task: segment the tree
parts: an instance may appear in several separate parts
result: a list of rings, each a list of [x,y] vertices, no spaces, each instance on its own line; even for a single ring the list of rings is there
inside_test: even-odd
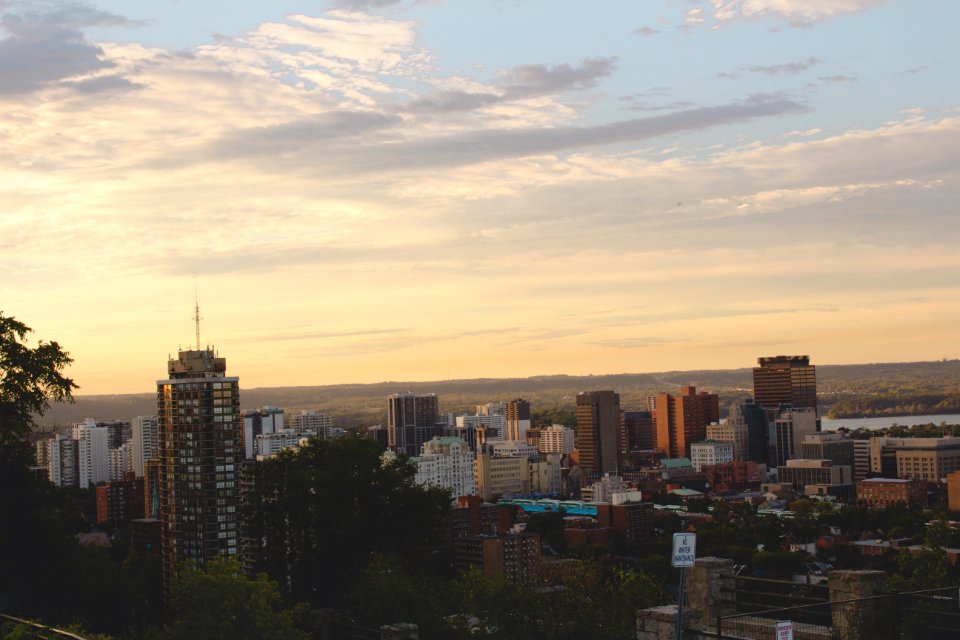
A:
[[[30,432],[34,424],[34,416],[43,414],[51,401],[72,401],[72,391],[77,387],[71,379],[64,376],[62,370],[73,361],[57,342],[40,342],[33,349],[25,343],[26,336],[33,330],[12,317],[8,317],[0,313],[0,447],[11,445]]]
[[[415,467],[405,456],[388,463],[381,462],[381,447],[372,440],[360,439],[322,440],[314,438],[298,450],[286,451],[253,467],[250,478],[252,486],[244,513],[245,531],[250,539],[255,569],[266,573],[297,599],[322,607],[336,605],[364,572],[374,552],[403,560],[408,565],[420,568],[441,564],[450,545],[449,526],[451,498],[448,490],[421,487],[415,483]]]
[[[202,570],[188,561],[182,566],[174,586],[172,603],[176,618],[170,626],[169,640],[192,640],[202,638],[206,640],[308,640],[309,635],[297,628],[296,621],[305,615],[305,608],[283,609],[279,587],[262,574],[254,579],[246,578],[236,560],[216,559],[206,564]]]
[[[31,432],[35,415],[42,415],[50,400],[70,401],[76,385],[62,374],[62,369],[72,361],[56,342],[41,342],[33,349],[24,342],[30,327],[0,313],[0,515],[0,548],[5,550],[4,560],[0,564],[0,610],[20,612],[39,616],[62,615],[67,591],[64,567],[70,567],[74,544],[72,533],[65,526],[70,514],[71,505],[52,485],[29,470],[34,458],[31,447],[20,439]]]

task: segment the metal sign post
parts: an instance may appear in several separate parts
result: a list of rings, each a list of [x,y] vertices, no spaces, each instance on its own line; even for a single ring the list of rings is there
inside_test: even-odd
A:
[[[684,568],[694,566],[696,554],[696,534],[686,533],[675,533],[673,537],[672,558],[672,566],[680,568],[680,575],[678,599],[678,609],[676,627],[676,640],[682,640],[683,627],[682,623],[684,599]]]

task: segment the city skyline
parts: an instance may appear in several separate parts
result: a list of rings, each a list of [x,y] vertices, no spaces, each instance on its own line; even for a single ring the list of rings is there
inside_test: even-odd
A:
[[[810,353],[820,365],[958,358],[960,293],[957,219],[960,101],[952,27],[960,17],[957,3],[866,0],[774,0],[611,2],[592,12],[575,1],[466,3],[447,1],[236,2],[227,13],[213,3],[73,2],[0,2],[0,100],[4,214],[0,220],[0,298],[3,312],[29,324],[37,337],[57,340],[76,360],[68,372],[86,394],[150,392],[164,356],[193,344],[194,281],[199,293],[202,341],[230,354],[231,368],[251,387],[752,367],[758,354]]]

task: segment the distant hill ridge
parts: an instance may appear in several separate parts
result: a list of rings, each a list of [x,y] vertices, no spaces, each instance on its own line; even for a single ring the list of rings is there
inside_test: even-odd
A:
[[[720,393],[722,405],[727,406],[752,395],[752,368],[723,370],[700,370],[631,374],[627,373],[580,376],[564,375],[541,375],[524,378],[484,378],[418,382],[390,381],[375,383],[241,389],[241,407],[248,410],[270,405],[293,411],[311,409],[330,414],[336,423],[346,427],[382,423],[385,419],[386,396],[397,392],[438,393],[442,413],[472,410],[477,404],[520,397],[530,400],[533,409],[569,409],[574,406],[576,392],[611,388],[620,393],[622,408],[637,410],[645,409],[647,396],[660,391],[671,391],[680,386],[693,385],[701,390]],[[844,365],[817,365],[817,378],[820,403],[826,406],[854,398],[894,397],[900,405],[909,407],[911,398],[960,397],[960,359],[928,362],[886,363]],[[37,422],[46,427],[71,424],[89,417],[106,421],[156,413],[156,392],[139,394],[107,395],[78,395],[74,404],[56,404]]]

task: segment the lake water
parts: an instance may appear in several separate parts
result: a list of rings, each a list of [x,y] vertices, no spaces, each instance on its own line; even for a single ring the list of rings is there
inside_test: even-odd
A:
[[[960,415],[956,414],[940,415],[908,416],[863,418],[839,419],[833,419],[821,418],[822,431],[832,431],[844,427],[851,429],[863,428],[870,429],[877,429],[891,426],[895,424],[907,426],[930,424],[938,425],[942,422],[949,424],[960,424]]]

